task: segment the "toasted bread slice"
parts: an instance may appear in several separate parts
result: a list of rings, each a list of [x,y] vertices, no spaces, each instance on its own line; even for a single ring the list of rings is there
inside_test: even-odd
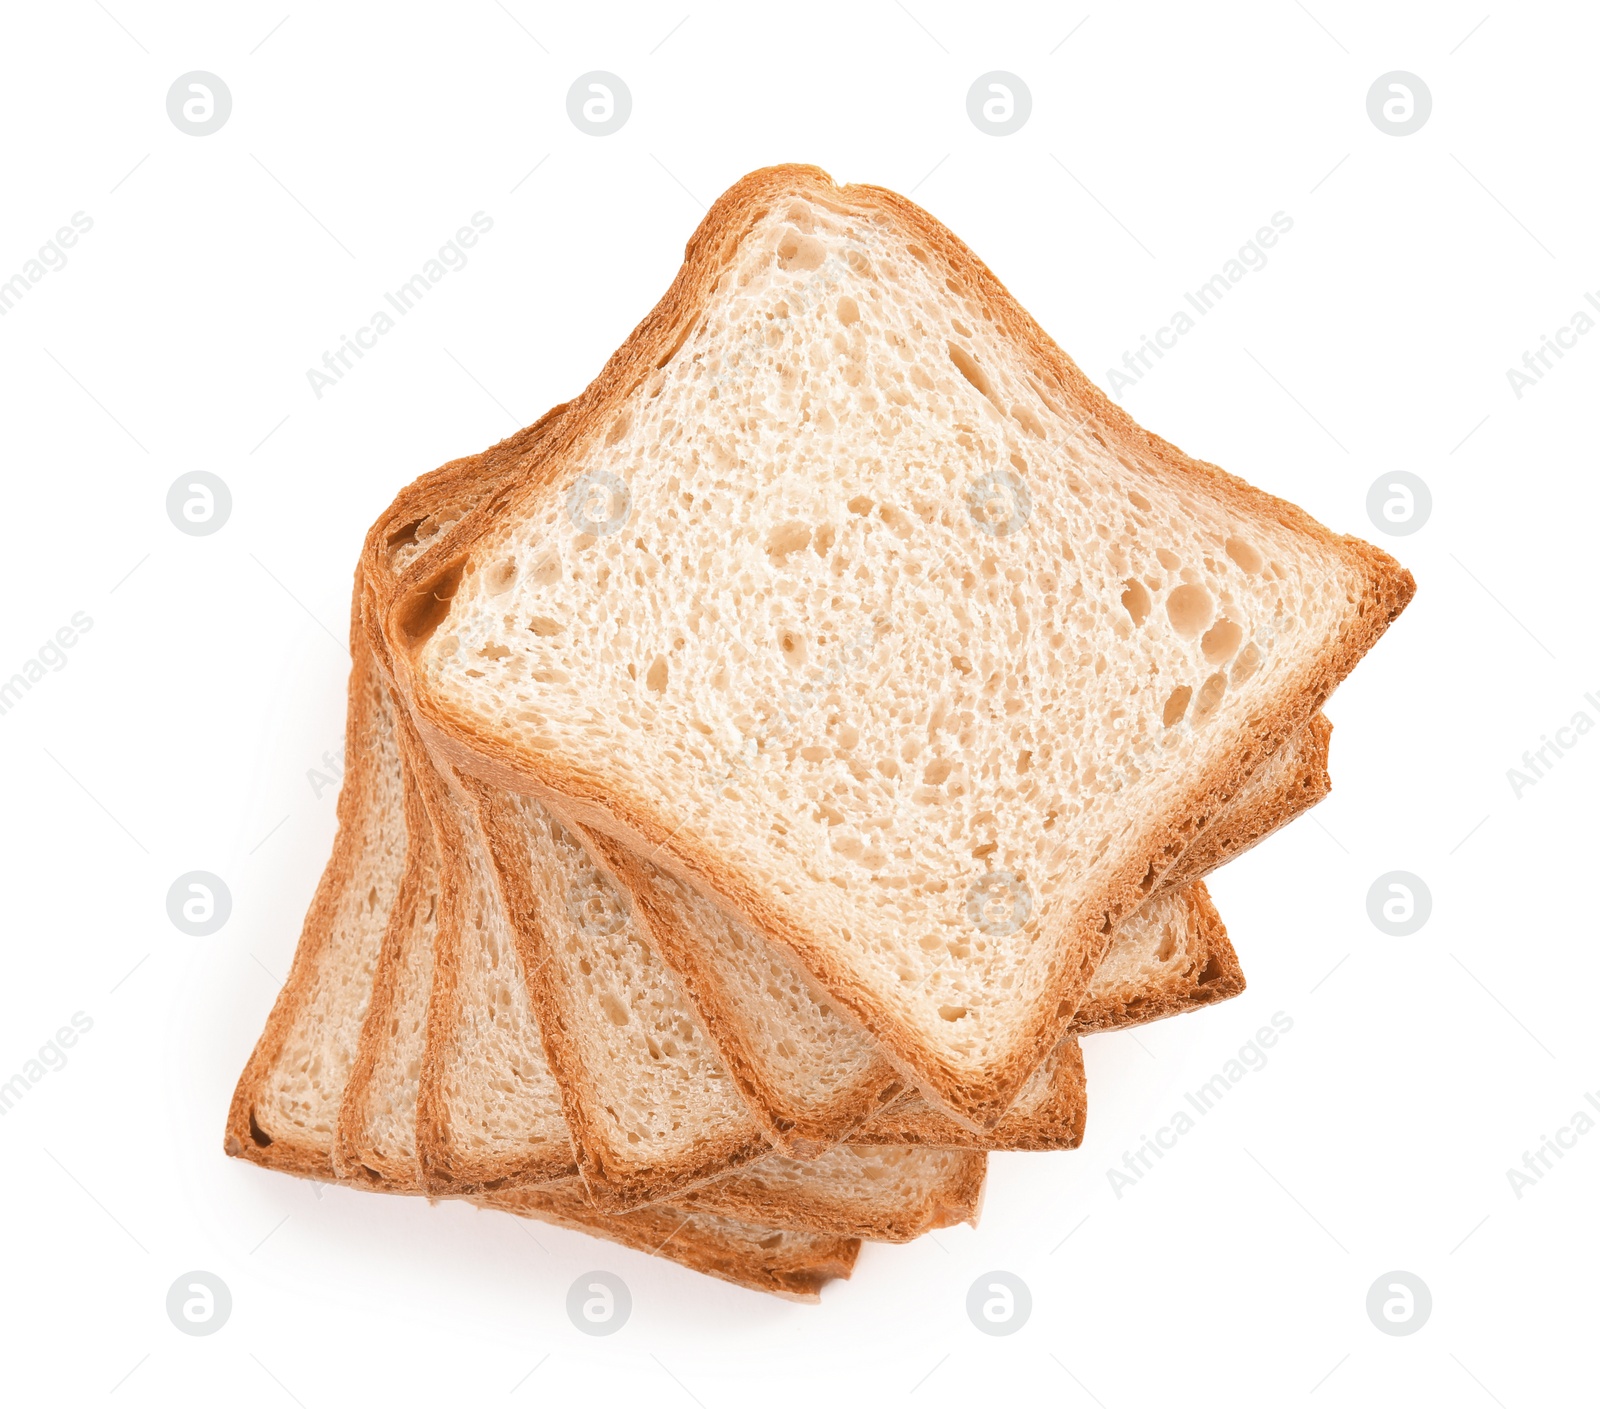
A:
[[[428,746],[491,783],[538,794],[567,821],[614,836],[785,946],[923,1091],[960,1122],[991,1129],[1070,1022],[1113,935],[1258,765],[1298,731],[1409,600],[1415,584],[1391,558],[1147,434],[1092,386],[957,238],[909,201],[873,187],[838,187],[813,167],[756,172],[719,199],[692,240],[676,282],[449,558],[409,575],[385,626]],[[994,925],[1000,895],[1012,927]]]

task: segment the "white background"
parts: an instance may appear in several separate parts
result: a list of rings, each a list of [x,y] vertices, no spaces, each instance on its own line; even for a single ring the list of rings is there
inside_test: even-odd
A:
[[[0,1121],[7,1217],[1,1376],[17,1402],[307,1405],[454,1400],[677,1404],[968,1403],[1027,1393],[1074,1405],[1551,1403],[1591,1394],[1600,1130],[1517,1199],[1505,1173],[1600,1089],[1592,822],[1600,732],[1515,799],[1505,772],[1600,689],[1594,612],[1596,334],[1518,400],[1505,373],[1598,290],[1594,71],[1600,28],[1587,6],[1261,2],[1235,5],[754,4],[353,6],[161,5],[116,1],[8,8],[2,280],[80,210],[94,227],[0,322],[8,563],[0,674],[7,678],[79,610],[94,627],[0,723],[9,969],[0,992],[1,1078],[81,1011],[94,1026]],[[227,1098],[277,990],[334,830],[334,792],[307,781],[342,731],[349,578],[364,527],[413,476],[491,443],[578,390],[666,287],[704,204],[748,170],[784,159],[911,193],[968,242],[1096,381],[1279,210],[1294,229],[1122,402],[1160,435],[1395,551],[1419,580],[1417,601],[1335,698],[1332,798],[1212,882],[1250,991],[1208,1012],[1087,1042],[1090,1128],[1079,1152],[994,1157],[982,1227],[864,1251],[855,1274],[808,1308],[761,1297],[577,1235],[478,1211],[314,1186],[223,1158]],[[495,222],[469,260],[319,401],[305,374],[478,210]],[[1118,1200],[1106,1174],[1278,1010],[1294,1029],[1155,1170]],[[564,1315],[567,1287],[592,1267],[618,1271],[633,1290],[633,1319],[610,1339],[581,1337]],[[1014,137],[987,137],[966,117],[967,88],[989,69],[1018,73],[1033,91],[1033,117]],[[188,939],[167,921],[167,886],[195,868],[224,877],[235,909],[220,934]],[[223,1277],[235,1306],[221,1333],[189,1339],[166,1319],[167,1287],[191,1268]],[[229,123],[204,139],[178,132],[164,109],[172,80],[194,68],[220,74],[234,97]],[[1435,504],[1422,532],[1388,540],[1366,518],[1368,485],[1395,469],[1422,476]],[[963,1309],[973,1279],[997,1268],[1026,1280],[1034,1312],[1015,1336],[980,1336]],[[165,517],[167,486],[200,469],[231,486],[232,518],[215,537],[186,538]],[[1391,939],[1367,920],[1368,885],[1396,868],[1425,878],[1434,912],[1419,934]],[[594,68],[626,80],[634,112],[614,137],[584,136],[566,118],[567,87]],[[1364,1311],[1368,1286],[1394,1268],[1424,1279],[1435,1309],[1414,1336],[1382,1336]],[[1397,139],[1367,119],[1368,86],[1396,68],[1422,76],[1435,106],[1421,132]]]

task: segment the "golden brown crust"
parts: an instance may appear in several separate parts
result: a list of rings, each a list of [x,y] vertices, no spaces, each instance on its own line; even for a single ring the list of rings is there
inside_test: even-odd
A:
[[[603,1210],[622,1211],[653,1202],[723,1176],[772,1152],[753,1116],[699,1142],[693,1150],[671,1160],[656,1158],[641,1166],[609,1138],[600,1099],[588,1077],[581,1048],[571,1029],[577,1019],[571,991],[561,981],[556,952],[539,916],[539,906],[530,879],[538,864],[528,849],[526,835],[505,795],[467,779],[462,780],[493,858],[497,882],[517,944],[544,1050],[556,1079],[580,1168],[593,1205]]]
[[[369,1100],[378,1060],[396,1003],[404,955],[415,930],[427,920],[423,908],[437,898],[429,879],[437,876],[437,859],[432,832],[420,793],[403,765],[405,821],[407,834],[405,872],[386,930],[374,976],[373,990],[339,1111],[332,1153],[332,1165],[341,1180],[410,1191],[421,1190],[420,1167],[414,1159],[398,1161],[382,1148],[371,1126]]]
[[[1222,1001],[1245,990],[1244,975],[1221,919],[1204,884],[1196,881],[1185,890],[1193,960],[1176,987],[1151,987],[1126,994],[1112,995],[1083,1004],[1073,1018],[1072,1031],[1080,1033],[1104,1032],[1139,1025]]]
[[[867,1196],[859,1200],[809,1198],[801,1188],[787,1183],[775,1188],[758,1167],[744,1174],[734,1175],[686,1195],[677,1201],[684,1207],[740,1218],[761,1216],[761,1211],[781,1206],[780,1220],[785,1227],[890,1242],[907,1242],[931,1230],[963,1223],[977,1224],[986,1174],[986,1154],[981,1151],[955,1151],[944,1177],[917,1202],[889,1209]]]
[[[646,865],[633,853],[602,833],[580,832],[594,857],[612,873],[633,899],[635,916],[658,955],[675,972],[704,1027],[711,1035],[736,1086],[774,1145],[795,1158],[808,1159],[847,1139],[872,1116],[904,1093],[905,1083],[887,1060],[878,1055],[860,1079],[827,1104],[799,1106],[770,1081],[753,1051],[752,1040],[723,987],[701,961],[701,953],[684,931],[677,911],[652,880]]]
[[[684,264],[666,294],[559,421],[503,501],[506,513],[536,498],[566,460],[610,424],[612,411],[681,341],[727,255],[776,197],[798,193],[864,214],[888,216],[900,222],[962,288],[972,290],[1026,355],[1037,373],[1110,449],[1133,455],[1249,517],[1266,518],[1314,540],[1361,579],[1356,614],[1330,650],[1272,705],[1242,722],[1232,752],[1195,780],[1181,804],[1135,833],[1095,895],[1069,915],[1059,915],[1041,940],[1055,956],[1047,983],[1025,1032],[1002,1060],[979,1073],[961,1068],[840,964],[827,946],[753,878],[737,873],[690,830],[676,828],[594,769],[492,736],[433,696],[410,675],[410,657],[442,616],[437,603],[453,591],[493,516],[483,516],[455,543],[451,562],[404,575],[384,627],[422,734],[433,751],[492,783],[545,798],[564,819],[607,833],[718,899],[761,933],[778,942],[876,1038],[894,1064],[960,1123],[991,1129],[998,1122],[1038,1061],[1056,1044],[1077,1008],[1118,922],[1136,908],[1258,765],[1304,724],[1411,598],[1415,583],[1387,554],[1358,540],[1335,535],[1302,511],[1147,433],[1094,386],[956,236],[910,201],[877,187],[839,187],[815,167],[788,166],[759,171],[741,180],[718,200],[687,245]]]
[[[649,1254],[666,1257],[692,1269],[739,1285],[799,1300],[814,1301],[826,1281],[851,1276],[861,1240],[825,1229],[816,1234],[771,1228],[672,1204],[659,1204],[622,1214],[598,1215],[575,1190],[557,1186],[487,1195],[473,1200],[485,1207],[535,1218],[599,1236]]]
[[[279,1061],[295,1021],[309,1000],[332,941],[341,895],[349,885],[361,850],[376,817],[374,759],[360,744],[369,731],[368,711],[373,708],[377,688],[370,658],[357,639],[358,613],[353,607],[350,642],[352,661],[347,703],[345,737],[352,744],[336,806],[338,827],[333,848],[307,913],[289,974],[232,1095],[225,1128],[224,1153],[268,1167],[327,1181],[335,1177],[329,1145],[296,1132],[268,1129],[272,1122],[258,1108],[267,1080]]]
[[[1254,800],[1246,807],[1238,796],[1220,812],[1214,824],[1202,831],[1162,880],[1162,890],[1191,883],[1240,855],[1321,801],[1332,788],[1327,766],[1332,726],[1326,715],[1318,712],[1288,746],[1298,748],[1294,773],[1268,794]]]
[[[911,1145],[950,1149],[975,1149],[993,1151],[1046,1151],[1078,1148],[1083,1139],[1087,1112],[1087,1095],[1081,1049],[1075,1036],[1067,1036],[1047,1060],[1053,1063],[1048,1091],[1042,1102],[1019,1111],[1017,1102],[992,1131],[975,1133],[953,1122],[936,1109],[919,1100],[904,1103],[870,1120],[851,1140],[860,1145]]]

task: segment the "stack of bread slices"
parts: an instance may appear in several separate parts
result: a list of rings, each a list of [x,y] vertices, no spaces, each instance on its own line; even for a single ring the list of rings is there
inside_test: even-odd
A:
[[[964,245],[910,201],[878,188],[836,185],[815,167],[778,167],[747,176],[717,202],[691,240],[674,284],[581,396],[483,454],[453,462],[405,487],[368,533],[356,575],[340,828],[287,981],[238,1084],[226,1126],[227,1153],[282,1171],[389,1192],[456,1198],[577,1228],[753,1288],[804,1298],[851,1270],[862,1238],[898,1242],[978,1215],[989,1151],[1070,1151],[1086,1126],[1081,1036],[1176,1015],[1241,991],[1241,968],[1202,877],[1317,801],[1328,790],[1325,698],[1411,598],[1412,578],[1386,555],[1146,433],[1099,393]]]

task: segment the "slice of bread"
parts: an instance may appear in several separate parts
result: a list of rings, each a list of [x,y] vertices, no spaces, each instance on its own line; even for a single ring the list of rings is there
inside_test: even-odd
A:
[[[704,1025],[768,1140],[796,1157],[809,1159],[844,1139],[891,1143],[870,1124],[904,1089],[894,1070],[848,1016],[835,1010],[785,954],[602,834],[582,834],[589,850],[614,873],[623,890],[613,893],[566,830],[534,800],[468,785],[487,835],[537,1017],[591,1194],[604,1207],[623,1208],[688,1187],[763,1152],[763,1143],[701,1035]],[[451,526],[510,477],[508,464],[559,422],[560,407],[525,434],[524,442],[485,453],[468,482],[470,461],[459,461],[403,492],[370,533],[366,560],[374,619],[381,619],[396,572],[423,553],[448,554]],[[1034,1081],[1024,1117],[1014,1110],[993,1142],[980,1141],[914,1104],[897,1106],[896,1128],[918,1131],[916,1142],[980,1148],[1072,1148],[1082,1139],[1081,1060],[1048,1064],[1056,1083]],[[1308,772],[1326,785],[1326,731],[1302,731],[1246,784],[1204,835],[1217,857],[1260,836],[1314,800],[1310,788],[1288,786]],[[1183,971],[1156,966],[1168,981],[1159,993],[1171,1010],[1227,996],[1220,984],[1195,993]],[[1161,928],[1134,918],[1118,930],[1118,946],[1154,957],[1170,944]],[[652,951],[661,951],[690,991],[693,1013]],[[574,918],[573,894],[586,895],[597,911]],[[472,497],[451,503],[471,483]]]
[[[543,992],[553,1020],[540,1029],[562,1075],[564,1109],[582,1108],[584,1094],[593,1084],[623,1106],[631,1092],[606,1092],[602,1083],[617,1070],[640,1085],[636,1069],[615,1061],[611,1048],[584,1043],[596,1009],[608,1015],[599,1035],[615,1044],[617,1035],[604,996],[585,980],[605,977],[629,1005],[629,1027],[644,995],[654,992],[656,1016],[666,1008],[668,1022],[656,1025],[655,1038],[693,1053],[701,1039],[677,996],[669,971],[638,941],[618,959],[604,941],[625,932],[627,917],[578,847],[524,799],[499,799],[481,788],[473,800],[480,815],[497,810],[502,892],[525,921],[513,947],[536,979],[554,979]],[[417,951],[449,916],[448,908],[420,905],[389,929],[356,1066],[357,1075],[342,1110],[341,1150],[348,1150],[347,1171],[368,1183],[393,1183],[388,1170],[428,1169],[426,1138],[405,1139],[404,1112],[425,1088],[428,1057],[439,1044],[440,1004],[434,1000],[425,1030],[419,988],[431,980],[429,967]],[[886,1152],[838,1149],[827,1168],[796,1172],[786,1181],[742,1191],[738,1211],[785,1229],[810,1230],[832,1210],[834,1230],[901,1240],[913,1229],[975,1218],[984,1169],[982,1155],[955,1160],[939,1151],[899,1151],[895,1180],[880,1177]],[[717,1111],[713,1052],[705,1048],[693,1081],[669,1081],[665,1091],[677,1101],[666,1113],[689,1134],[676,1142],[680,1162],[730,1127],[756,1130],[756,1153],[768,1149],[729,1085],[735,1113]],[[675,1186],[665,1171],[637,1164],[631,1188],[606,1170],[599,1180],[581,1154],[588,1204],[609,1207]],[[440,784],[402,709],[394,717],[402,733],[400,760],[438,811]],[[449,848],[421,845],[410,858],[421,872],[461,865]],[[406,878],[419,896],[445,892],[448,884],[423,874]],[[513,983],[500,997],[521,1023],[524,989]],[[562,912],[569,907],[580,916],[612,919],[589,934]],[[1077,1129],[1082,1132],[1082,1069],[1070,1087]],[[382,605],[383,576],[373,571],[368,582],[368,608]],[[402,493],[390,514],[410,519],[416,511],[415,494]],[[664,1165],[662,1143],[645,1124],[640,1142]],[[416,535],[374,531],[384,544],[405,543],[409,555]],[[646,1073],[644,1096],[660,1099],[662,1078]],[[512,1159],[501,1190],[526,1178]],[[607,1141],[617,1144],[617,1112],[608,1111]],[[487,1144],[507,1137],[507,1131],[479,1128]],[[530,981],[525,991],[537,1008],[542,985]],[[448,512],[434,499],[429,519],[436,523]],[[449,826],[466,825],[459,805],[446,821]],[[699,1151],[702,1179],[717,1168]],[[424,1182],[439,1188],[436,1170]],[[552,929],[564,947],[545,937]]]
[[[776,1155],[751,1168],[679,1197],[683,1207],[743,1218],[760,1218],[765,1210],[781,1205],[783,1226],[819,1232],[847,1233],[862,1238],[893,1242],[907,1242],[929,1231],[959,1223],[978,1224],[987,1160],[983,1152],[964,1150],[837,1146],[808,1163]],[[826,1196],[818,1197],[819,1184]]]
[[[272,1167],[325,1180],[335,1177],[330,1152],[339,1104],[356,1050],[383,936],[404,874],[407,847],[400,768],[392,715],[382,681],[361,638],[358,613],[353,612],[351,672],[347,710],[345,770],[337,805],[338,834],[305,920],[291,969],[259,1039],[238,1080],[226,1119],[225,1152]]]
[[[473,1201],[488,1208],[534,1218],[596,1235],[649,1254],[667,1257],[687,1267],[742,1286],[801,1301],[817,1301],[821,1287],[832,1279],[850,1277],[859,1251],[860,1240],[828,1231],[814,1233],[776,1229],[714,1212],[662,1204],[619,1215],[599,1215],[571,1188],[542,1187],[512,1190],[481,1196]]]
[[[476,818],[493,859],[503,904],[521,955],[527,990],[590,1197],[600,1208],[629,1209],[691,1187],[770,1154],[771,1146],[668,968],[645,940],[628,900],[580,842],[537,801],[467,782]]]
[[[224,1151],[265,1167],[330,1182],[357,1173],[359,1183],[400,1193],[422,1190],[414,1105],[427,988],[418,1004],[404,990],[416,984],[416,966],[395,965],[402,950],[415,954],[418,935],[431,942],[438,887],[435,879],[396,875],[395,859],[426,855],[397,834],[396,822],[421,810],[399,805],[403,785],[391,714],[375,667],[361,640],[354,637],[345,771],[339,803],[340,834],[305,923],[289,976],[236,1088],[225,1129]],[[754,1221],[665,1205],[619,1221],[588,1207],[579,1190],[526,1189],[491,1196],[514,1213],[572,1227],[756,1290],[814,1300],[823,1282],[850,1274],[860,1244],[852,1237],[764,1226]],[[347,1077],[365,1081],[370,1092],[374,1072],[398,1073],[401,1093],[408,1079],[414,1100],[409,1110],[391,1089],[388,1105],[349,1100]],[[375,976],[389,1017],[410,1022],[389,1054],[373,1051],[370,994]],[[359,1135],[342,1124],[351,1111],[360,1112]],[[382,965],[373,950],[374,936],[382,936]],[[360,1034],[359,1050],[349,1041],[352,1021]]]
[[[1111,936],[1259,764],[1297,732],[1410,598],[1415,584],[1391,558],[1147,434],[1091,385],[976,258],[934,218],[889,191],[836,185],[815,168],[781,167],[747,177],[717,202],[690,243],[675,283],[445,562],[414,565],[385,627],[428,745],[488,781],[541,795],[564,819],[614,836],[783,944],[922,1090],[960,1121],[991,1129],[1075,1013]],[[995,933],[995,898],[1006,898],[1015,928]]]
[[[536,1018],[591,1197],[604,1209],[634,1207],[703,1182],[766,1152],[761,1125],[775,1144],[806,1159],[851,1135],[904,1090],[895,1072],[846,1016],[834,1014],[790,959],[601,835],[588,836],[591,849],[625,885],[620,893],[596,870],[584,848],[537,801],[459,779],[488,840]],[[975,1148],[1072,1148],[1082,1139],[1084,1091],[1076,1051],[1069,1061],[1052,1063],[1021,1114],[990,1141],[975,1140],[957,1125],[915,1108],[898,1112],[898,1127],[918,1130],[916,1143]],[[757,1070],[735,1089],[702,1031],[709,1003],[687,1008],[670,972],[654,958],[666,939],[694,949],[692,963],[677,955],[680,974],[739,994],[759,1051],[752,1062],[749,1043],[718,1041],[723,1057]],[[1236,812],[1271,810],[1270,790],[1251,782],[1214,826],[1225,834]],[[1160,925],[1132,918],[1125,927],[1135,948],[1152,956],[1169,944]],[[377,555],[371,561],[375,617],[381,615],[384,584],[391,576]],[[679,892],[675,913],[649,918],[652,892]],[[1162,992],[1171,1006],[1215,1000],[1188,997],[1180,975]],[[410,523],[417,513],[408,490],[385,517]],[[381,544],[413,540],[379,523],[371,540]],[[522,1171],[507,1165],[499,1177],[522,1183]],[[758,1126],[738,1098],[741,1091],[760,1119]],[[427,551],[448,552],[448,535]],[[880,1134],[863,1137],[869,1143],[890,1143]]]

